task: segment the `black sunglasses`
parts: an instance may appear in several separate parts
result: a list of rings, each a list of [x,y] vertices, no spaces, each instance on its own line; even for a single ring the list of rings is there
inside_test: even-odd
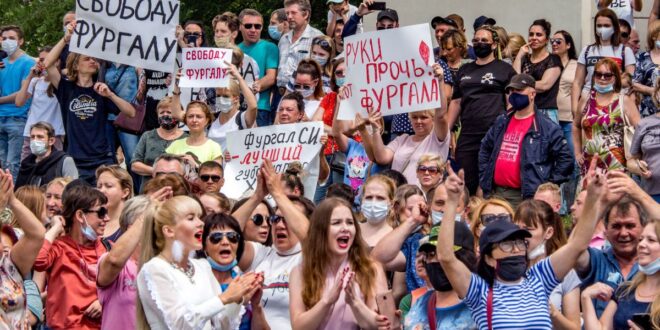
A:
[[[234,231],[230,231],[232,232],[217,232],[211,233],[209,236],[209,242],[215,245],[221,242],[224,237],[226,237],[229,242],[233,244],[238,243],[240,236],[240,234]]]
[[[262,29],[262,24],[258,24],[246,23],[248,24],[243,24],[243,26],[244,28],[249,30],[255,28],[253,29],[260,30]]]
[[[311,86],[299,84],[295,84],[294,87],[294,89],[299,90],[301,89],[307,91],[315,88],[315,86]]]
[[[596,71],[595,73],[594,71],[594,76],[597,78],[603,79],[604,80],[608,80],[614,77],[614,73],[608,72],[600,72]]]
[[[276,225],[281,221],[285,221],[284,217],[279,215],[272,215],[268,217],[268,221],[272,226]]]
[[[554,39],[550,39],[551,43],[551,44],[556,45],[554,44],[558,45],[562,43],[563,41],[562,39],[556,38],[552,38]]]
[[[627,32],[621,32],[620,34],[621,38],[625,38],[624,39],[629,37],[629,33]]]
[[[481,222],[484,226],[486,226],[491,223],[499,220],[503,220],[509,222],[511,222],[512,219],[510,214],[486,214],[480,216]]]
[[[102,219],[106,218],[105,217],[108,213],[108,211],[106,207],[100,207],[100,208],[96,210],[86,209],[83,210],[84,213],[96,213],[98,217],[98,218]]]
[[[223,178],[221,176],[215,175],[200,175],[200,179],[204,182],[208,182],[210,178],[214,183],[220,182],[219,181]]]
[[[184,37],[188,37],[193,36],[197,38],[201,37],[202,35],[201,33],[191,32],[184,32]]]
[[[260,226],[264,223],[263,222],[267,220],[266,217],[260,214],[255,214],[255,215],[251,217],[251,219],[256,226]]]
[[[331,48],[331,46],[329,42],[323,39],[315,39],[313,43],[314,45],[318,45],[324,48]]]

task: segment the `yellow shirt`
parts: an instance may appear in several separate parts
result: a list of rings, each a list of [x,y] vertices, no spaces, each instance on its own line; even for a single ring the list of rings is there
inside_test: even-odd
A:
[[[176,155],[184,155],[189,152],[195,155],[201,163],[214,160],[220,157],[222,157],[223,153],[220,145],[217,143],[209,139],[202,145],[198,146],[191,146],[186,143],[186,139],[184,138],[172,142],[165,152]]]

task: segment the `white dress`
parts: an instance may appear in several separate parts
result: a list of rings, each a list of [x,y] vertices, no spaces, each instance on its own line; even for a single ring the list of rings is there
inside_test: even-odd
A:
[[[195,271],[193,278],[194,283],[180,270],[175,268],[162,258],[154,257],[142,267],[138,275],[138,293],[148,322],[152,330],[165,329],[236,329],[240,324],[240,304],[223,305],[218,296],[221,292],[210,266],[206,260],[190,259]]]

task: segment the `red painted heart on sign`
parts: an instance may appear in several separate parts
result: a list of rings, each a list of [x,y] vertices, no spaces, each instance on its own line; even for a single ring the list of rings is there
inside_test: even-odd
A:
[[[427,64],[429,63],[430,51],[430,47],[423,41],[421,41],[419,47],[419,51],[420,55],[423,60],[424,63]]]

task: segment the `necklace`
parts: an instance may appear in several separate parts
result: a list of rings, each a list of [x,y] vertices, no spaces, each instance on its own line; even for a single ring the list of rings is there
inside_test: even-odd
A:
[[[170,265],[175,269],[176,269],[180,271],[190,279],[191,284],[195,284],[193,277],[195,273],[195,270],[193,264],[189,261],[191,260],[187,260],[187,269],[184,269],[174,262],[170,262]],[[168,260],[161,256],[161,258],[162,258],[167,261]]]

